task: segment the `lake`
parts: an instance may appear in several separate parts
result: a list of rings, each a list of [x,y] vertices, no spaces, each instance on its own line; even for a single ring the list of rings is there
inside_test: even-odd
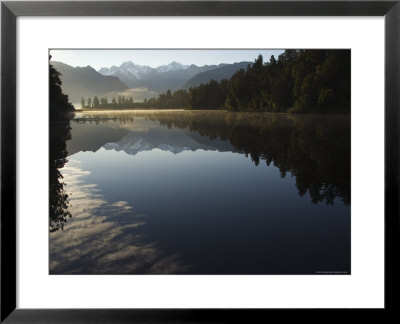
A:
[[[63,214],[57,221],[51,220],[50,243],[50,274],[350,274],[350,191],[350,116],[299,115],[264,113],[236,113],[221,111],[158,111],[118,111],[78,112],[65,130],[64,143],[58,143],[56,170],[60,175],[60,183],[50,188],[58,188],[56,213]]]

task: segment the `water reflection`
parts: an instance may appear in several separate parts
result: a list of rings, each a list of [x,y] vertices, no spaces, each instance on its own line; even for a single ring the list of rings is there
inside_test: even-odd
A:
[[[296,185],[299,195],[304,196],[307,192],[311,197],[311,201],[315,203],[323,201],[328,204],[333,204],[336,197],[340,197],[346,205],[350,204],[350,116],[292,115],[286,114],[203,112],[154,112],[118,113],[119,119],[114,113],[78,114],[78,119],[81,123],[96,124],[98,127],[73,127],[78,136],[68,143],[68,153],[73,154],[79,150],[96,150],[102,146],[107,149],[122,150],[129,154],[136,154],[140,150],[163,149],[178,153],[179,151],[196,149],[239,152],[249,156],[256,166],[263,160],[268,165],[272,164],[280,169],[282,177],[289,173],[296,178]],[[158,122],[154,124],[145,123],[150,120]],[[102,139],[107,134],[111,136]]]
[[[71,124],[72,139],[67,141],[68,161],[60,170],[65,182],[70,206],[66,209],[73,215],[63,230],[50,233],[50,273],[144,274],[149,273],[237,274],[289,274],[334,272],[350,274],[350,118],[345,116],[304,116],[262,113],[190,112],[153,111],[149,112],[125,112],[77,113]]]
[[[74,216],[61,233],[50,233],[50,274],[71,274],[75,273],[96,274],[110,273],[114,274],[137,273],[178,273],[186,271],[189,267],[182,264],[176,255],[164,255],[160,253],[156,243],[145,243],[138,228],[146,224],[146,216],[135,212],[132,206],[125,201],[117,201],[113,202],[107,201],[95,184],[86,184],[84,178],[91,172],[82,170],[79,161],[71,160],[63,170],[64,181],[68,184],[68,190],[72,193],[69,200],[70,204],[70,212]]]

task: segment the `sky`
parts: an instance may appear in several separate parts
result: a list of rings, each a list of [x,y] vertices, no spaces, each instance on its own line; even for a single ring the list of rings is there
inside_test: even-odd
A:
[[[272,50],[264,49],[230,49],[204,50],[200,49],[192,50],[173,49],[167,50],[149,50],[145,49],[141,50],[117,50],[113,49],[103,50],[92,49],[86,50],[56,49],[50,51],[53,61],[59,61],[72,66],[90,66],[97,70],[103,67],[120,66],[123,62],[130,61],[139,65],[146,65],[152,67],[169,64],[173,61],[186,65],[194,64],[199,66],[206,65],[211,65],[223,63],[232,63],[244,61],[253,61],[257,58],[259,54],[263,55],[264,61],[269,61],[271,55],[279,56],[285,50],[279,49]]]

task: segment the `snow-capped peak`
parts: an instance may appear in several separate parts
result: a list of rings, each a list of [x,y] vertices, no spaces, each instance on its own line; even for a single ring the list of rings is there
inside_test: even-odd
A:
[[[188,68],[189,67],[188,65],[184,65],[178,62],[174,61],[173,61],[167,65],[162,65],[156,68],[157,71],[160,72],[167,72],[171,71],[184,70]]]
[[[119,67],[115,66],[113,66],[110,68],[104,68],[106,67],[101,68],[98,72],[104,75],[115,75],[116,73],[123,74],[130,74],[140,79],[143,75],[147,74],[148,72],[152,70],[152,68],[148,66],[137,65],[131,61],[126,61],[128,62],[123,62]]]
[[[127,61],[122,63],[119,67],[115,66],[109,67],[111,68],[103,67],[97,71],[100,73],[107,76],[112,75],[124,75],[128,77],[133,76],[139,79],[143,78],[144,76],[153,71],[155,71],[159,73],[163,73],[173,71],[185,70],[190,67],[188,65],[184,65],[175,61],[172,62],[167,65],[162,65],[156,68],[153,68],[149,66],[137,65],[131,61]]]

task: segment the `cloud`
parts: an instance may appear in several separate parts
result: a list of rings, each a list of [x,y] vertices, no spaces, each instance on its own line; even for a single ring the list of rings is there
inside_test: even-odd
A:
[[[189,267],[181,262],[177,255],[170,255],[163,253],[156,243],[146,241],[146,237],[140,229],[146,225],[146,216],[142,214],[136,214],[127,201],[108,202],[101,192],[97,185],[85,183],[85,177],[91,173],[83,170],[78,161],[69,161],[66,166],[61,170],[70,196],[70,209],[72,217],[65,226],[63,231],[50,233],[50,274],[90,274],[155,273],[173,273],[186,271]]]

